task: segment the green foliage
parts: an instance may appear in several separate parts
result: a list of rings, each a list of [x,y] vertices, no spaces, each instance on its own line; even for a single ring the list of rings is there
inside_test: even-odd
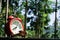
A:
[[[27,30],[26,31],[27,33],[26,38],[34,38],[35,34],[35,31]]]
[[[48,23],[50,20],[49,15],[47,15],[54,11],[51,7],[50,9],[50,4],[53,2],[46,0],[38,0],[40,1],[36,3],[36,2],[37,1],[31,0],[27,2],[28,6],[27,5],[27,10],[30,9],[34,12],[32,13],[36,15],[38,11],[38,16],[37,14],[38,18],[36,22],[35,26],[32,26],[36,29],[34,31],[28,30],[26,30],[27,33],[26,38],[32,38],[37,36],[35,36],[36,34],[35,33],[38,33],[38,38],[40,35],[40,38],[51,38],[52,34],[51,34],[48,32],[44,32],[45,29],[43,28],[48,25]],[[20,0],[16,0],[12,1],[14,0],[10,0],[9,5],[9,16],[13,14],[14,14],[13,9],[15,9],[18,10],[16,9],[21,8],[16,12],[16,16],[22,19],[23,23],[24,23],[24,18],[26,18],[22,15],[21,14],[21,10],[23,10],[26,6],[26,2],[23,1],[21,5],[22,6],[18,6],[18,1]],[[2,7],[2,13],[0,15],[0,35],[3,36],[5,35],[4,28],[1,26],[6,24],[5,23],[6,18],[5,20],[6,7],[6,2],[3,2]],[[12,2],[16,4],[15,5],[14,8],[13,7]],[[58,31],[58,35],[60,32],[60,31]],[[58,36],[60,37],[59,34]],[[49,30],[48,28],[47,30]],[[38,32],[36,32],[36,31],[37,31]]]
[[[38,15],[38,20],[36,20],[40,23],[34,25],[39,25],[36,27],[41,27],[37,30],[40,30],[41,36],[43,35],[43,31],[45,26],[47,26],[49,21],[50,21],[48,14],[52,12],[52,10],[49,6],[48,4],[48,0],[40,0],[40,1],[36,6],[36,8],[38,8],[38,10],[36,9],[38,12],[39,10]],[[43,25],[40,25],[41,24]]]
[[[40,34],[41,32],[40,36],[41,35],[43,35],[43,31],[45,26],[47,26],[49,21],[50,21],[49,16],[48,14],[52,12],[53,12],[53,8],[52,10],[49,5],[51,3],[47,0],[39,0],[39,2],[37,4],[36,1],[32,0],[28,1],[29,6],[28,4],[27,9],[31,9],[36,16],[37,10],[38,12],[38,18],[36,23],[34,27],[35,29],[36,27],[35,32],[36,30],[40,30]],[[23,4],[26,8],[26,5],[24,4],[27,4],[23,2]],[[39,35],[39,31],[38,31],[38,35]],[[48,4],[48,2],[49,2],[49,3]],[[41,25],[40,26],[40,24],[41,24]]]
[[[5,1],[4,3],[4,0],[2,2],[2,11],[0,15],[0,36],[1,34],[0,38],[1,36],[4,37],[5,35],[5,31],[4,30],[6,18],[6,6],[7,6]],[[14,14],[13,10],[13,6],[11,2],[14,2],[11,0],[9,2],[9,11],[8,9],[9,16]],[[17,17],[18,17],[22,19],[22,22],[24,20],[24,16],[22,16],[20,12],[18,12],[16,13]],[[17,7],[19,6],[14,6]],[[17,10],[17,9],[16,8],[16,10]],[[4,26],[3,27],[3,25],[4,25]]]

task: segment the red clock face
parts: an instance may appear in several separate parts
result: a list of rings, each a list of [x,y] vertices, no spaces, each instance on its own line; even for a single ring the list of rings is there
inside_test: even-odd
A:
[[[14,18],[13,16],[9,16],[8,21],[6,24],[5,28],[5,32],[8,36],[11,35],[11,36],[17,34],[21,33],[20,34],[22,33],[20,32],[24,32],[24,27],[22,23],[22,20],[19,18]]]
[[[23,29],[24,29],[22,24],[20,20],[19,22],[19,19],[15,18],[11,20],[10,23],[10,31],[14,34],[18,34],[20,32],[18,31],[23,31]]]

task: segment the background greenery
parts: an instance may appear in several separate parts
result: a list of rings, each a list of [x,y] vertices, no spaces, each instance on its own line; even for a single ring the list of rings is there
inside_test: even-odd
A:
[[[37,16],[36,22],[31,22],[32,26],[31,24],[30,27],[34,27],[34,29],[26,29],[27,34],[26,37],[27,38],[37,38],[35,37],[40,38],[53,38],[54,37],[54,33],[51,28],[53,26],[48,26],[48,22],[50,21],[49,14],[50,14],[55,11],[55,9],[51,7],[50,8],[51,4],[56,4],[54,2],[47,0],[27,0],[27,12],[30,8],[32,10],[34,15]],[[24,20],[25,16],[24,15],[23,16],[21,11],[24,9],[25,9],[26,5],[26,0],[22,0],[22,2],[20,6],[19,5],[19,1],[21,0],[9,0],[9,15],[13,15],[16,11],[16,15],[14,16],[21,18],[23,22],[21,23],[25,24],[24,23],[25,18]],[[5,25],[5,21],[6,19],[5,18],[6,14],[5,16],[6,12],[6,2],[4,2],[4,0],[2,2],[2,9],[0,15],[0,37],[5,37],[4,27]],[[59,35],[60,32],[59,30],[57,33],[58,34],[57,38],[60,38],[60,35],[59,37],[60,34]],[[14,36],[17,38],[21,38],[21,37],[17,35],[18,36]],[[28,22],[26,23],[28,23],[30,19],[26,21]],[[49,27],[44,27],[47,26]],[[14,4],[16,5],[13,5]],[[59,7],[58,8],[59,10]],[[38,13],[38,14],[37,15],[37,13]],[[28,18],[27,17],[27,19],[28,19]]]

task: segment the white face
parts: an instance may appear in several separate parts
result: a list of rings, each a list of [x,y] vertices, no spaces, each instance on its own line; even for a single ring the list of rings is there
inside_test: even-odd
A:
[[[20,21],[16,20],[14,20],[11,25],[11,29],[13,33],[14,34],[18,34],[20,30],[21,32],[22,29],[22,23],[21,25]]]

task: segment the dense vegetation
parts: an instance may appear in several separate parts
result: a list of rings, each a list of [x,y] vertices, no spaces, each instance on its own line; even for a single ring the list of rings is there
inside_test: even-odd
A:
[[[20,0],[9,0],[9,15],[14,15],[15,17],[18,17],[22,19],[24,25],[24,20],[26,20],[28,24],[28,22],[30,22],[30,20],[32,20],[30,24],[30,27],[28,27],[28,29],[26,29],[27,35],[26,35],[26,38],[35,38],[36,36],[37,38],[53,38],[54,36],[53,35],[54,33],[51,32],[51,34],[49,30],[51,30],[50,26],[49,27],[45,27],[45,26],[48,26],[48,23],[50,21],[49,14],[50,14],[56,10],[53,8],[50,7],[53,2],[48,0],[27,0],[27,6],[26,6],[26,0],[23,0],[20,2]],[[6,21],[5,15],[6,16],[6,2],[4,2],[4,0],[2,1],[2,10],[0,14],[0,34],[2,37],[5,37],[4,26],[5,25],[5,21]],[[23,16],[21,11],[27,7],[27,9],[26,9],[27,11],[26,11],[27,13],[26,14],[30,15],[31,14],[31,11],[32,11],[34,16],[36,16],[36,18],[34,22],[33,19],[34,17],[30,17],[31,18],[27,17],[27,20],[23,18],[25,18],[25,14]],[[20,37],[17,35],[16,37],[18,36],[18,38]],[[30,12],[29,9],[31,10]],[[15,12],[17,13],[15,14]],[[19,5],[19,4],[21,4]],[[31,29],[30,28],[31,27]],[[59,7],[58,7],[59,8]],[[25,11],[24,11],[25,12]],[[29,11],[29,12],[28,11]],[[15,14],[15,15],[14,14]]]

